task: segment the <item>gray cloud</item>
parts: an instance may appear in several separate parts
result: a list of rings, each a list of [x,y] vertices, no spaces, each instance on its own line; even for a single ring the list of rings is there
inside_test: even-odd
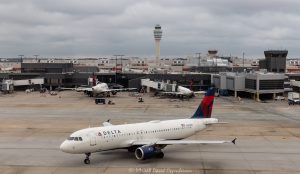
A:
[[[220,54],[241,56],[244,51],[248,57],[263,57],[263,51],[267,49],[288,49],[290,57],[297,57],[300,53],[298,48],[300,20],[300,1],[294,0],[258,0],[209,0],[150,0],[146,1],[130,0],[84,0],[21,0],[1,0],[0,5],[0,57],[15,57],[20,54],[30,56],[37,54],[44,56],[91,56],[95,57],[108,56],[116,54],[123,54],[130,56],[154,57],[154,48],[153,29],[156,23],[162,24],[163,36],[161,43],[161,56],[181,56],[192,55],[196,52],[204,53],[211,48],[218,49]]]

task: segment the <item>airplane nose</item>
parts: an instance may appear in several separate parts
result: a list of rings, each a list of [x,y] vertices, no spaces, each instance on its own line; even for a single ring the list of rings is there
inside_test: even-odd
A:
[[[65,141],[60,145],[60,150],[64,152],[69,153],[70,151],[69,147]]]

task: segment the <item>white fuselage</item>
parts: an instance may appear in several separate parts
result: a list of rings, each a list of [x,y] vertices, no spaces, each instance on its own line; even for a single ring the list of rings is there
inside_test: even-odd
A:
[[[96,93],[103,93],[108,91],[109,89],[107,84],[105,83],[98,83],[97,85],[92,87],[93,92]]]
[[[182,86],[178,86],[178,92],[182,93],[184,95],[188,96],[192,96],[193,95],[193,91],[191,91],[191,90],[187,88]]]
[[[219,122],[214,118],[206,118],[204,119],[182,119],[161,121],[157,120],[148,122],[132,124],[115,125],[111,125],[102,127],[98,127],[83,129],[75,132],[70,136],[72,140],[66,140],[61,144],[60,149],[65,152],[70,153],[89,153],[114,149],[123,148],[127,148],[132,146],[134,142],[140,141],[153,141],[153,145],[156,141],[163,140],[177,140],[186,138],[206,128],[206,124]],[[79,140],[77,141],[73,140],[75,136]]]

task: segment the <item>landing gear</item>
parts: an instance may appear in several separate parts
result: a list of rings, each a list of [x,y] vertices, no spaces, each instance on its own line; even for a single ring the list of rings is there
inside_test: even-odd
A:
[[[128,152],[136,152],[134,151],[138,148],[134,146],[133,146],[128,148]]]
[[[159,152],[154,156],[157,158],[163,159],[162,158],[164,157],[164,153],[161,151]]]
[[[90,160],[89,159],[85,159],[84,162],[86,164],[90,164]]]
[[[86,159],[84,161],[85,164],[90,164],[90,159],[89,158],[91,154],[92,153],[86,153]]]

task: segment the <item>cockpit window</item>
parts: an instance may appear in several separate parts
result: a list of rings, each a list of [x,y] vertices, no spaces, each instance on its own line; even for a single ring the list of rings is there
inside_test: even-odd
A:
[[[82,141],[82,137],[71,137],[67,138],[67,140],[72,141]]]
[[[70,137],[68,138],[66,139],[68,140],[74,140],[74,137]]]

